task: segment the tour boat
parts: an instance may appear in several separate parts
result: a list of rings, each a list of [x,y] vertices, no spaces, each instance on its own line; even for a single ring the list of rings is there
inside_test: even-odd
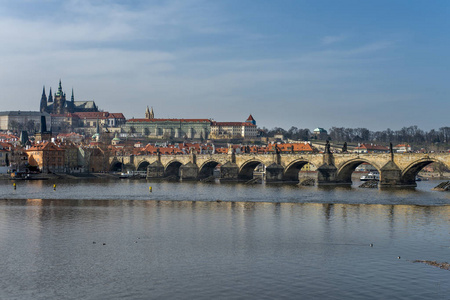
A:
[[[364,175],[360,177],[360,181],[379,181],[380,178],[379,173],[374,172],[370,172],[366,175]]]

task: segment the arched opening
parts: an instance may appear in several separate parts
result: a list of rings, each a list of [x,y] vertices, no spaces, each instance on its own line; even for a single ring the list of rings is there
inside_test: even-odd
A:
[[[206,163],[200,168],[198,176],[199,179],[204,179],[210,177],[215,176],[214,172],[219,163],[214,161],[211,161]]]
[[[251,161],[246,163],[241,167],[239,171],[238,178],[240,180],[250,180],[256,177],[261,177],[261,179],[264,179],[265,166],[262,162],[258,161]]]
[[[141,162],[138,166],[137,171],[147,171],[147,167],[148,167],[150,163],[146,161]]]
[[[117,162],[113,162],[110,169],[111,172],[122,172],[124,168],[122,163],[115,161]]]
[[[364,181],[372,180],[379,181],[380,177],[380,171],[378,167],[374,165],[367,161],[358,159],[348,162],[338,170],[337,181],[344,184],[352,184],[353,179]]]
[[[435,162],[438,164],[442,164],[442,163],[427,159],[428,160],[424,160],[417,162],[416,162],[407,167],[402,174],[402,179],[401,179],[403,183],[408,183],[412,184],[415,183],[418,178],[418,175],[421,170],[428,165]]]
[[[177,161],[172,161],[174,162],[169,163],[165,169],[164,174],[165,177],[175,177],[179,178],[180,176],[180,168],[182,165],[183,164]]]
[[[292,163],[291,163],[286,169],[283,175],[283,180],[286,181],[298,182],[300,173],[301,172],[307,173],[315,171],[315,167],[307,161],[297,161]]]

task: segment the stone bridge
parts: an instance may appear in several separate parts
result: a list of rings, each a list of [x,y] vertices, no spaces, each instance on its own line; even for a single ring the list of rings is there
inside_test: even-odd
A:
[[[347,153],[335,154],[331,153],[311,154],[199,154],[192,153],[184,155],[167,155],[119,156],[110,158],[110,171],[117,171],[123,169],[128,170],[147,171],[147,178],[162,178],[175,175],[183,180],[198,180],[212,176],[215,168],[220,165],[221,181],[249,180],[253,178],[253,171],[260,164],[264,164],[266,168],[266,182],[294,181],[303,181],[307,175],[298,172],[303,166],[309,163],[318,169],[313,176],[318,185],[352,184],[351,175],[358,165],[367,163],[378,169],[380,176],[380,186],[416,186],[415,178],[419,171],[428,164],[435,162],[440,162],[450,168],[450,153],[371,153],[367,154]]]

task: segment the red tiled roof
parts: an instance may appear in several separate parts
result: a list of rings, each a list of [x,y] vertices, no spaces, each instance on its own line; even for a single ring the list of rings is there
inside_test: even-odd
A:
[[[121,119],[125,119],[124,115],[121,113],[110,113],[108,117],[109,118]]]
[[[112,118],[121,119],[125,119],[124,115],[121,113],[98,112],[97,112],[77,112],[72,114],[82,119],[85,119],[83,118],[90,119],[105,119]]]
[[[249,126],[256,127],[256,125],[252,124],[253,123],[243,122],[212,122],[211,126]]]
[[[251,114],[250,115],[246,121],[255,121]]]
[[[67,113],[63,114],[51,114],[50,113],[51,117],[70,117],[74,118],[72,117],[78,118],[78,116],[74,113]]]
[[[53,143],[49,142],[43,142],[45,143],[37,144],[33,145],[33,146],[26,150],[24,151],[38,151],[49,150],[64,151]]]
[[[143,118],[145,119],[130,119],[126,121],[129,122],[149,122],[147,123],[156,122],[177,122],[196,123],[211,122],[211,120],[207,119],[147,119]]]

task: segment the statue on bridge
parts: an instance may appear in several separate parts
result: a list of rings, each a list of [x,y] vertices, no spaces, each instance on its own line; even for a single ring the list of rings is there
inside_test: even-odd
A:
[[[330,145],[329,140],[326,141],[325,149],[325,153],[327,154],[331,154]]]
[[[347,153],[348,151],[347,146],[347,142],[344,142],[343,148],[342,149],[342,153]]]
[[[279,149],[278,145],[275,144],[275,150],[277,155],[280,154],[280,147]]]

